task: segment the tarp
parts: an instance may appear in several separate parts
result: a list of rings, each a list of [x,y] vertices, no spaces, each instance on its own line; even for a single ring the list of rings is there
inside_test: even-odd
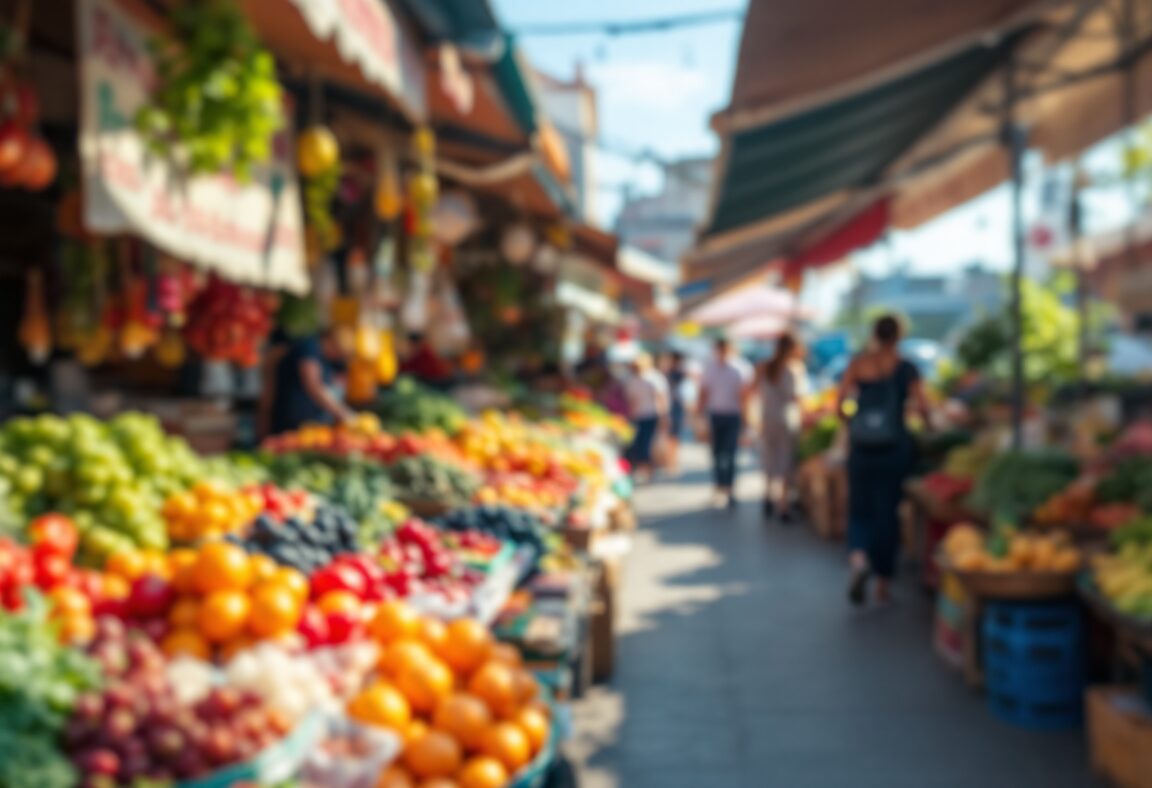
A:
[[[807,314],[790,291],[762,284],[732,291],[707,302],[691,311],[686,317],[686,321],[704,326],[727,326],[743,319],[772,317],[783,320],[787,320]]]

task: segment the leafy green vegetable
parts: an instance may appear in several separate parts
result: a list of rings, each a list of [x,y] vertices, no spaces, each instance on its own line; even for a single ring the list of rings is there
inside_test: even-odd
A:
[[[1048,450],[1006,451],[994,457],[979,476],[972,497],[972,504],[997,518],[1018,524],[1050,497],[1073,481],[1079,473],[1078,461],[1066,453]]]
[[[400,376],[391,387],[381,393],[376,410],[386,430],[399,433],[408,431],[423,432],[434,429],[440,430],[450,435],[459,431],[468,416],[455,400],[431,389],[406,376]]]
[[[186,169],[193,173],[218,173],[230,169],[240,180],[250,179],[253,166],[267,161],[271,154],[273,136],[282,127],[284,119],[274,57],[262,45],[238,4],[227,0],[208,0],[180,4],[167,16],[172,26],[172,36],[152,41],[159,82],[150,104],[140,109],[134,121],[156,155],[187,158]]]
[[[55,746],[55,741],[63,729],[79,693],[96,687],[100,679],[99,666],[80,651],[61,644],[48,617],[48,605],[41,595],[29,592],[25,610],[17,613],[0,612],[0,786],[8,788],[69,786],[75,784],[75,776],[68,762]]]
[[[1133,457],[1120,461],[1109,475],[1100,480],[1096,488],[1096,497],[1102,503],[1135,503],[1147,508],[1152,508],[1152,458],[1142,457]]]
[[[436,501],[451,506],[462,505],[470,501],[480,484],[479,477],[455,465],[429,457],[408,457],[388,467],[390,477],[397,490],[401,501]]]

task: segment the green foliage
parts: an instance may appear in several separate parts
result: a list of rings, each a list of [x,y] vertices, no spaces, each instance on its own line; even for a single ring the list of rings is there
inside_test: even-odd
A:
[[[153,40],[152,45],[159,82],[150,104],[142,108],[135,119],[136,127],[148,138],[151,150],[157,155],[187,157],[185,168],[192,173],[215,173],[230,170],[241,180],[250,179],[253,166],[270,159],[272,139],[284,122],[274,57],[260,42],[237,3],[224,0],[182,3],[169,14],[173,36]]]
[[[401,376],[388,388],[381,392],[377,402],[376,411],[386,429],[393,432],[440,430],[450,435],[456,433],[463,425],[468,416],[455,400],[419,383],[411,377]]]
[[[54,745],[64,727],[79,693],[96,687],[100,679],[99,666],[80,651],[61,644],[48,617],[48,605],[41,595],[29,594],[25,610],[18,613],[0,612],[0,786],[7,788],[65,788],[75,784],[76,776],[68,761]]]
[[[839,419],[834,415],[828,415],[823,417],[810,427],[804,430],[799,440],[797,448],[797,456],[801,461],[809,459],[829,450],[833,446],[840,424]]]
[[[434,501],[456,506],[467,504],[480,486],[480,480],[476,475],[453,464],[425,456],[416,456],[400,460],[387,468],[393,484],[402,492],[402,501]]]
[[[340,245],[341,237],[337,223],[332,213],[332,205],[340,185],[342,174],[342,165],[338,162],[330,168],[317,176],[305,179],[303,187],[303,202],[306,222],[313,233],[320,252],[325,253],[332,251]]]
[[[1076,312],[1064,304],[1053,289],[1027,279],[1021,282],[1022,345],[1025,377],[1031,383],[1056,384],[1076,379],[1078,375],[1077,339],[1079,327]],[[1002,313],[982,319],[968,330],[958,346],[957,357],[966,368],[981,372],[994,379],[1007,380],[1011,378],[1012,348],[1012,319],[1009,305]]]
[[[1019,523],[1055,493],[1063,489],[1079,475],[1079,465],[1075,458],[1064,452],[1045,450],[1004,451],[987,464],[978,478],[972,497],[973,506],[989,513],[999,521]]]
[[[1132,457],[1119,462],[1113,470],[1096,485],[1096,498],[1102,503],[1135,503],[1144,508],[1152,508],[1152,458],[1144,457]]]

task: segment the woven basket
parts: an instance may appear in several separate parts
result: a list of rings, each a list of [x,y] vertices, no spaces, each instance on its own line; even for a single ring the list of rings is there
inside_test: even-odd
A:
[[[1075,595],[1077,588],[1077,572],[1024,571],[1012,572],[965,571],[955,568],[946,560],[940,560],[941,569],[953,573],[968,593],[974,596],[987,599],[1020,600],[1033,600],[1057,598]]]

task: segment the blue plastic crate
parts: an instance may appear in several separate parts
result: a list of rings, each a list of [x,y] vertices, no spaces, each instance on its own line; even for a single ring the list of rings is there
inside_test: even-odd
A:
[[[992,603],[986,608],[982,624],[984,662],[997,667],[1001,672],[1048,676],[1053,680],[1083,674],[1085,643],[1083,620],[1079,609],[1075,604],[1061,603]]]
[[[1006,658],[1001,654],[992,655],[985,651],[984,668],[986,686],[1024,697],[1043,697],[1062,692],[1066,695],[1076,695],[1083,691],[1086,681],[1086,665],[1084,659],[1076,655],[1069,659],[1050,662],[1023,661]]]
[[[1031,730],[1043,731],[1066,730],[1079,727],[1083,720],[1083,696],[1059,700],[1025,700],[1015,696],[989,690],[988,695],[988,706],[996,717],[1015,726]]]

